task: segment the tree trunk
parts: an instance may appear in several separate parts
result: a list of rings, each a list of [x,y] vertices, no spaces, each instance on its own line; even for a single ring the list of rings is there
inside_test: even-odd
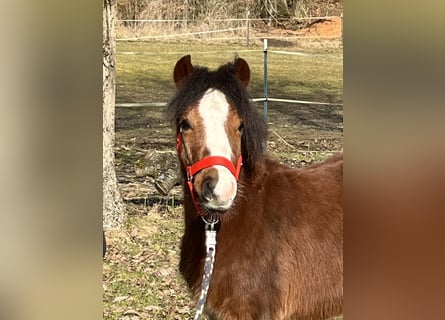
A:
[[[160,194],[167,196],[173,187],[180,184],[181,180],[181,175],[176,151],[158,151],[154,149],[149,149],[144,157],[136,161],[134,165],[135,173],[136,177],[150,176],[154,178],[154,186]]]
[[[116,228],[122,225],[125,215],[125,208],[118,188],[115,170],[114,146],[115,138],[114,126],[115,116],[115,44],[116,40],[115,31],[116,5],[116,0],[104,0],[103,5],[103,223],[104,229]]]

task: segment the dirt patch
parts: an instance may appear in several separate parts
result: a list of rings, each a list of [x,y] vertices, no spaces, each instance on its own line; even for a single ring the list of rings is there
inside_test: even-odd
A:
[[[269,39],[269,44],[273,46],[282,47],[315,48],[320,47],[338,47],[342,45],[341,42],[343,34],[342,24],[343,22],[341,17],[323,20],[317,20],[302,28],[298,25],[287,23],[277,27],[277,26],[265,24],[256,26],[253,33],[255,38],[257,38],[257,42],[261,39],[265,38]],[[331,41],[326,42],[325,39],[330,39]]]
[[[301,28],[295,27],[289,24],[279,27],[274,26],[266,24],[259,26],[253,31],[256,36],[262,36],[271,38],[278,37],[289,37],[288,41],[291,41],[293,36],[295,37],[299,36],[312,37],[342,37],[342,18],[336,16],[335,18],[323,20],[317,20],[308,24],[308,26]]]
[[[342,18],[333,18],[333,19],[318,21],[309,26],[309,27],[302,30],[301,34],[309,36],[335,37],[342,37]]]

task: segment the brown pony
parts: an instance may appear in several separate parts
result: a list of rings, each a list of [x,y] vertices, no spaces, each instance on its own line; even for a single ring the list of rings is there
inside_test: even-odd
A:
[[[342,192],[343,158],[340,153],[322,163],[297,170],[281,164],[265,155],[266,128],[261,115],[252,107],[246,90],[250,77],[249,65],[240,57],[214,71],[191,65],[191,56],[185,56],[178,61],[174,69],[174,80],[178,90],[166,108],[176,126],[178,154],[184,179],[184,207],[185,227],[181,249],[180,270],[196,300],[199,295],[205,255],[204,223],[202,217],[218,216],[216,254],[213,274],[205,307],[206,314],[212,319],[223,320],[325,319],[342,313],[343,227]]]

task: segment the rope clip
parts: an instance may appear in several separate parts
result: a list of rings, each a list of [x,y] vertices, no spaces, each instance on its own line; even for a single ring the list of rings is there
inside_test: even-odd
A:
[[[212,216],[210,221],[206,220],[203,215],[202,218],[203,222],[204,220],[205,226],[205,242],[206,250],[207,254],[211,250],[215,251],[216,247],[216,235],[217,233],[214,226],[219,222],[219,220],[217,216]]]
[[[206,250],[208,254],[211,251],[209,250],[215,251],[216,247],[216,230],[207,230],[205,231],[206,241]]]

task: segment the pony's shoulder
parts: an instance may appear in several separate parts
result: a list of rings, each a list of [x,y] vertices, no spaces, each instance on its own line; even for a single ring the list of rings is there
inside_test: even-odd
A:
[[[300,169],[301,176],[305,176],[311,179],[322,181],[332,180],[335,181],[341,181],[343,178],[343,153],[337,153],[332,156],[322,161]]]
[[[342,179],[343,173],[343,153],[339,152],[320,162],[315,163],[311,165],[299,168],[291,167],[285,164],[281,163],[279,159],[269,156],[266,157],[264,162],[261,165],[257,166],[257,177],[263,179],[266,177],[273,177],[279,179],[298,179],[296,180],[305,179],[324,179],[328,177],[334,178],[336,180]]]
[[[330,166],[339,167],[343,167],[343,152],[341,151],[336,153],[322,161],[303,167],[299,168],[291,167],[287,165],[282,163],[279,159],[269,154],[265,158],[265,160],[263,164],[259,166],[260,171],[285,171],[289,170],[294,171],[302,171],[316,169]]]

